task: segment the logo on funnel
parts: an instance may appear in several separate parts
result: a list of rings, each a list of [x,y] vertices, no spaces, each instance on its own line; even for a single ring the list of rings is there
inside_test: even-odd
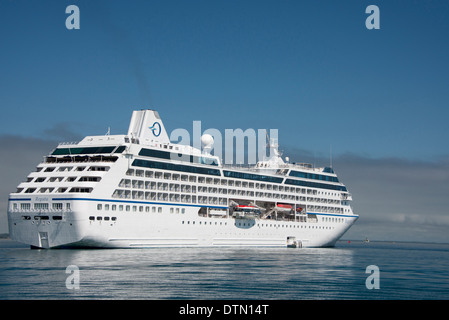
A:
[[[161,131],[161,126],[158,122],[154,122],[152,126],[148,128],[153,131],[152,132],[155,137],[158,137],[160,135]]]

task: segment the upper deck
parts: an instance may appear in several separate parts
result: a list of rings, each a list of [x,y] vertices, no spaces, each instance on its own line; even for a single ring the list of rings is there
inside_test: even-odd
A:
[[[170,142],[158,114],[149,109],[133,115],[128,135],[113,135],[87,136],[79,142],[69,142],[61,143],[45,157],[43,162],[37,166],[37,171],[30,174],[25,182],[20,184],[16,193],[76,193],[83,192],[90,193],[103,178],[104,174],[121,158],[126,158],[129,165],[146,170],[161,170],[250,181],[271,183],[341,192],[347,200],[352,200],[346,187],[341,183],[331,167],[315,167],[310,164],[302,163],[291,163],[282,159],[277,150],[277,145],[270,143],[271,152],[269,157],[260,161],[254,165],[223,165],[220,158],[191,146],[175,144]]]

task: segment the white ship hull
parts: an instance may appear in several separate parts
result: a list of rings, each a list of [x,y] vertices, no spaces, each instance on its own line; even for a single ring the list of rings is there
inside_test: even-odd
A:
[[[265,246],[286,247],[288,238],[295,238],[299,245],[303,247],[325,247],[334,246],[335,242],[346,232],[355,221],[357,217],[346,217],[343,222],[322,222],[321,216],[331,215],[318,215],[318,222],[303,222],[254,219],[239,219],[224,217],[198,217],[198,206],[188,207],[147,202],[138,203],[162,208],[162,212],[146,212],[120,213],[107,212],[97,213],[94,205],[88,201],[78,200],[77,207],[86,207],[85,211],[55,212],[42,214],[35,212],[10,212],[9,232],[12,239],[39,248],[57,248],[80,247],[113,248],[179,247],[240,246]],[[62,220],[52,220],[53,215],[62,216]],[[170,213],[170,209],[180,212],[184,208],[186,213]],[[28,221],[23,219],[23,215],[31,217]],[[37,218],[43,216],[49,218],[44,220]],[[95,216],[88,213],[94,212]],[[116,218],[113,222],[112,217]]]

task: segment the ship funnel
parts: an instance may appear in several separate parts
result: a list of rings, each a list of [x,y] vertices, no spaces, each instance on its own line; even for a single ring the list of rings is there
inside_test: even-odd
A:
[[[170,141],[162,121],[157,111],[146,109],[148,110],[133,111],[133,112],[128,132],[128,136],[133,139],[137,139],[141,143],[148,141],[154,141],[162,143],[169,143]]]

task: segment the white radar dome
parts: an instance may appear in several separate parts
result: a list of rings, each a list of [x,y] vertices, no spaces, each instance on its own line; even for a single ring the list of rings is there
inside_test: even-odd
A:
[[[201,140],[202,146],[205,148],[209,148],[213,145],[214,141],[213,137],[209,134],[204,134],[203,136],[202,134]]]

